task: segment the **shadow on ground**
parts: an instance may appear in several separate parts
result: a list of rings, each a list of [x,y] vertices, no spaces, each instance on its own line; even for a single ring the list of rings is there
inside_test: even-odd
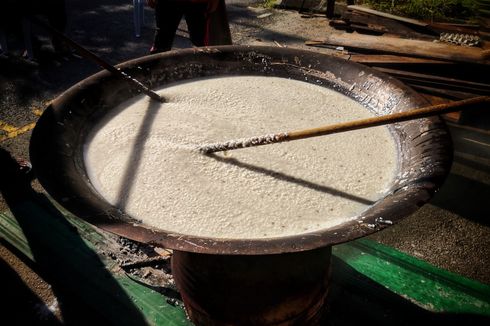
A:
[[[490,207],[488,204],[488,198],[490,198],[490,134],[488,131],[490,127],[490,120],[482,119],[479,125],[485,125],[487,129],[477,129],[473,127],[457,126],[451,126],[450,129],[454,147],[454,161],[455,165],[446,180],[439,193],[438,192],[431,202],[432,204],[456,214],[466,219],[488,226],[490,225]]]
[[[44,195],[34,192],[30,186],[29,175],[19,169],[18,163],[4,150],[0,148],[0,191],[28,242],[33,258],[35,270],[50,284],[59,304],[64,323],[68,325],[107,324],[146,325],[146,320],[105,266],[96,253],[85,242],[80,236],[77,231]]]
[[[338,258],[333,255],[332,260],[332,282],[327,301],[328,309],[325,321],[321,324],[326,326],[349,325],[427,325],[475,325],[479,326],[487,325],[490,321],[490,317],[470,314],[459,314],[433,313],[418,306],[406,299],[390,291],[380,284],[375,282],[358,272]]]
[[[15,323],[19,325],[59,325],[61,324],[35,293],[29,288],[17,274],[17,272],[13,269],[2,259],[0,259],[0,277],[2,280],[2,297],[7,298],[2,305],[2,311],[7,312],[19,311],[20,306],[23,310],[22,313],[17,313],[15,317]],[[1,318],[5,321],[5,315]]]
[[[489,226],[490,224],[490,207],[487,202],[490,195],[490,185],[456,174],[450,174],[447,178],[439,193],[432,199],[431,204],[447,210],[467,219]]]

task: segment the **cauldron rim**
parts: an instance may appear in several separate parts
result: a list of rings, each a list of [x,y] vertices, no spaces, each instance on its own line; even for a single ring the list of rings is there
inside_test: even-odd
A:
[[[95,97],[106,97],[104,105],[112,107],[109,90],[98,87],[110,82],[121,89],[128,86],[107,72],[102,71],[83,80],[66,91],[52,102],[40,118],[32,134],[30,145],[30,154],[35,172],[41,184],[53,198],[72,213],[98,227],[133,240],[177,250],[211,254],[256,255],[304,251],[345,242],[371,234],[393,224],[412,213],[428,201],[443,182],[449,171],[452,155],[449,135],[442,120],[437,117],[421,119],[416,127],[411,121],[391,127],[406,137],[400,145],[411,149],[422,146],[412,153],[404,153],[405,149],[399,149],[403,155],[408,155],[412,165],[404,168],[391,192],[368,209],[356,219],[332,228],[297,235],[262,239],[228,239],[208,238],[179,234],[149,227],[139,223],[108,203],[98,195],[84,174],[83,161],[80,157],[85,135],[76,119],[90,119],[95,113],[88,113],[80,109],[88,107],[91,103],[79,103],[84,101],[83,92],[93,92]],[[162,82],[157,78],[164,78],[155,73],[155,69],[166,69],[169,75],[169,63],[176,64],[180,61],[190,60],[201,72],[199,65],[214,65],[225,62],[235,69],[255,69],[261,66],[265,75],[272,69],[271,62],[283,63],[284,72],[310,74],[325,81],[338,90],[368,106],[375,106],[379,99],[361,98],[360,94],[370,96],[372,87],[384,87],[397,94],[384,99],[383,110],[403,110],[428,104],[423,98],[410,88],[393,78],[362,65],[324,54],[304,50],[263,46],[221,46],[181,50],[147,56],[121,63],[118,67],[153,87]],[[415,144],[413,131],[419,127],[421,138]]]

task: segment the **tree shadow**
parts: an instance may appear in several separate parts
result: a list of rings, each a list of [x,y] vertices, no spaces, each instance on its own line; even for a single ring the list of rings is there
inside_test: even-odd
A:
[[[232,165],[260,174],[272,177],[278,180],[296,184],[300,186],[321,192],[327,193],[336,197],[340,197],[366,205],[374,205],[373,201],[348,193],[323,185],[318,184],[302,179],[279,172],[243,162],[240,161],[234,158],[224,158],[212,153],[210,154],[205,154],[219,162]]]
[[[321,326],[354,325],[414,325],[453,325],[457,324],[481,326],[488,325],[490,321],[490,317],[481,315],[468,314],[440,313],[432,312],[424,309],[397,294],[392,292],[382,285],[368,278],[355,270],[336,256],[332,256],[332,272],[331,283],[327,300],[327,312]]]
[[[264,27],[264,23],[261,19],[257,19],[257,13],[247,8],[236,5],[227,5],[227,10],[228,16],[230,23],[241,27],[240,30],[248,31],[255,30],[249,34],[253,34],[255,38],[265,42],[272,42],[276,41],[286,43],[302,43],[308,39],[307,37],[275,31]]]
[[[448,210],[465,218],[488,226],[490,225],[490,206],[486,203],[490,197],[490,185],[456,174],[451,173],[446,179],[444,185],[431,201],[432,204],[440,208]]]
[[[153,100],[150,100],[136,136],[124,171],[120,188],[116,197],[117,203],[114,205],[124,211],[131,193],[134,183],[135,177],[140,167],[145,146],[144,145],[151,131],[151,127],[158,112],[158,107],[162,104]]]
[[[72,0],[66,2],[67,12],[67,26],[65,34],[72,39],[112,64],[147,55],[152,44],[155,26],[153,9],[146,6],[144,12],[146,22],[138,39],[134,36],[133,15],[133,9],[131,1],[121,0]],[[69,57],[60,58],[50,52],[48,42],[44,42],[44,49],[41,53],[41,61],[38,67],[33,67],[25,64],[20,60],[8,60],[0,64],[0,87],[4,88],[10,100],[0,99],[0,106],[4,100],[5,107],[19,106],[18,110],[26,110],[20,105],[28,107],[31,101],[53,97],[85,78],[101,70],[97,65],[83,58]],[[253,23],[246,22],[253,19],[253,12],[245,8],[241,8],[232,4],[227,7],[230,24],[234,24],[245,30],[254,29],[257,37],[270,42],[277,41],[283,42],[296,41],[304,41],[304,38],[273,31],[260,26],[260,21]],[[181,29],[174,39],[174,49],[193,47],[191,43],[186,36],[182,36],[182,29],[186,25],[182,22]],[[33,25],[33,34],[40,36],[41,40],[49,39],[49,35],[39,27]]]
[[[9,299],[2,302],[2,311],[7,313],[3,314],[2,320],[5,322],[5,316],[10,312],[22,310],[22,313],[17,313],[15,317],[15,323],[18,325],[62,325],[41,299],[24,283],[15,270],[10,267],[4,260],[0,258],[0,277],[2,280],[2,296]]]
[[[34,267],[52,287],[54,294],[58,300],[64,323],[68,325],[106,324],[147,325],[144,317],[102,262],[97,254],[86,243],[79,234],[77,229],[71,224],[65,218],[47,197],[34,191],[30,185],[30,180],[25,172],[19,169],[18,163],[12,158],[8,152],[0,148],[0,190],[10,210],[17,221],[27,241],[34,260]]]
[[[66,35],[111,63],[114,64],[134,58],[149,54],[153,31],[153,10],[147,7],[145,9],[146,27],[142,29],[142,34],[140,38],[135,38],[133,23],[133,8],[131,1],[119,0],[72,0],[66,1],[67,13],[67,22]],[[0,85],[5,84],[10,97],[17,102],[24,104],[41,97],[51,97],[66,89],[81,80],[102,69],[91,62],[81,58],[56,55],[50,45],[48,33],[38,26],[32,23],[32,35],[36,38],[38,66],[29,65],[23,60],[14,56],[8,59],[0,61]],[[22,53],[23,47],[21,40],[15,40],[15,35],[10,35],[14,42],[12,47],[13,53]]]

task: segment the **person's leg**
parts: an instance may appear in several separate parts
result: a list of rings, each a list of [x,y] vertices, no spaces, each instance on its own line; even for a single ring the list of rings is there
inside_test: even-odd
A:
[[[44,10],[41,11],[41,13],[45,14],[47,18],[50,25],[58,31],[63,33],[65,30],[67,22],[66,9],[65,0],[44,0]]]
[[[65,0],[44,0],[46,6],[44,13],[46,16],[50,25],[57,30],[62,33],[64,33],[67,25],[67,20]],[[56,52],[63,53],[69,53],[70,51],[68,47],[61,41],[57,37],[52,37],[51,40],[54,48]]]
[[[12,28],[12,20],[13,22],[12,16],[16,16],[17,7],[13,1],[14,0],[8,0],[0,2],[0,54],[7,55],[9,51],[8,47],[7,36],[7,31]]]
[[[185,17],[188,28],[189,33],[191,42],[196,46],[206,46],[206,36],[208,32],[208,27],[206,11],[207,9],[207,3],[189,3],[186,7],[185,13]]]
[[[2,26],[0,26],[0,55],[8,55],[8,45],[6,36]]]
[[[174,38],[180,21],[183,15],[183,11],[181,3],[178,1],[158,1],[155,8],[155,17],[157,29],[155,33],[153,48],[149,51],[152,53],[162,52],[171,50]]]
[[[22,25],[24,41],[25,49],[25,54],[28,60],[33,60],[35,59],[33,46],[32,43],[32,34],[31,23],[29,19],[25,17],[22,20]]]
[[[226,8],[225,0],[219,0],[217,6],[216,10],[208,14],[207,21],[207,25],[206,46],[221,45],[232,45],[232,38],[229,25]]]
[[[32,16],[40,16],[46,19],[49,25],[61,33],[65,32],[67,22],[67,18],[65,0],[45,0],[41,1],[35,0],[25,0],[24,4],[26,7],[25,14],[27,17]],[[62,54],[67,54],[71,52],[68,47],[61,41],[55,37],[51,36],[51,42],[55,51]],[[34,44],[38,42],[35,39]],[[35,48],[33,52],[37,52]]]

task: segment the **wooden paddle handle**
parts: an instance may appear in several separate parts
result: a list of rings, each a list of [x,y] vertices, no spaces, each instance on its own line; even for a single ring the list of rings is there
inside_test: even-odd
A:
[[[490,103],[490,96],[482,96],[444,104],[434,105],[408,111],[370,118],[357,120],[309,129],[300,130],[285,132],[229,141],[221,143],[210,144],[199,147],[199,150],[204,153],[210,153],[263,145],[320,136],[378,126],[437,115],[478,107],[482,104],[486,104]]]
[[[446,104],[442,104],[430,106],[408,111],[364,119],[357,120],[309,129],[300,130],[288,132],[288,140],[294,140],[307,138],[325,135],[347,131],[361,129],[388,124],[416,119],[458,111],[474,107],[478,104],[490,103],[490,96],[482,96],[454,102]]]

